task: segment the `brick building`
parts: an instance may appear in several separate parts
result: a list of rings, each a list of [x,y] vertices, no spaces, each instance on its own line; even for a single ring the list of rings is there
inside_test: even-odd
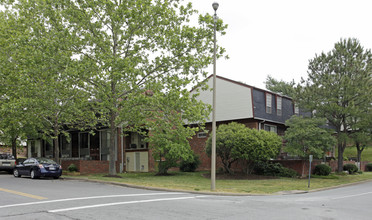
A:
[[[305,115],[306,113],[301,111],[290,97],[281,95],[222,77],[216,76],[216,125],[234,122],[232,121],[244,124],[248,127],[259,130],[263,129],[267,131],[275,132],[279,135],[284,135],[286,128],[285,121],[294,115]],[[210,115],[206,124],[206,130],[195,135],[190,142],[191,147],[200,157],[202,163],[199,169],[204,170],[209,170],[211,165],[210,158],[206,155],[205,150],[206,141],[211,133],[212,121],[212,116]],[[213,92],[209,90],[203,91],[196,88],[192,92],[200,92],[199,99],[205,103],[212,105]],[[213,88],[212,75],[207,79],[207,83],[210,88]],[[219,161],[217,161],[217,167],[219,167]]]

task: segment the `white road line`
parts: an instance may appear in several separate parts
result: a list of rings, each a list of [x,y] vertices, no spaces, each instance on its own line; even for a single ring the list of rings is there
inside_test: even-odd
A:
[[[365,192],[367,193],[362,193],[358,194],[345,196],[333,198],[331,198],[332,200],[341,199],[353,197],[361,196],[369,194],[372,194],[372,192]]]
[[[75,207],[63,209],[49,210],[48,212],[52,213],[68,211],[85,209],[92,208],[102,207],[111,206],[128,204],[145,203],[153,202],[166,201],[180,200],[191,199],[199,198],[204,197],[208,197],[207,195],[205,196],[199,196],[187,197],[169,198],[158,199],[144,200],[133,201],[121,202],[111,203],[101,204],[86,206]]]
[[[52,203],[70,201],[82,200],[95,199],[107,198],[124,197],[133,197],[146,196],[165,195],[174,195],[187,194],[185,193],[172,192],[168,192],[166,193],[157,193],[137,194],[129,194],[117,195],[97,196],[88,197],[72,198],[65,199],[51,200],[44,201],[34,202],[25,203],[15,204],[0,206],[0,209],[3,208],[13,207],[24,206],[41,204]]]

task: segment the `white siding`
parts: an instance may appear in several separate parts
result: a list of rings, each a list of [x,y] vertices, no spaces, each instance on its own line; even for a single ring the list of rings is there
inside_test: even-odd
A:
[[[217,96],[216,103],[217,106],[216,111],[216,121],[222,121],[238,119],[251,118],[253,117],[252,96],[252,92],[251,88],[228,81],[223,79],[217,78],[216,81],[216,92],[217,90],[216,98]],[[204,103],[212,105],[213,100],[213,90],[208,90],[206,91],[201,91],[198,99],[204,102]],[[211,89],[213,87],[213,77],[210,77],[207,83]],[[212,122],[212,113],[211,113],[207,122]]]

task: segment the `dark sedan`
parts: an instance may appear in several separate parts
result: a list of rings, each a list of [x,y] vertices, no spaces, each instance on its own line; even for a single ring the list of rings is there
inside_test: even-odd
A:
[[[50,159],[46,158],[29,158],[24,161],[24,162],[17,165],[14,169],[13,173],[15,177],[21,177],[22,175],[29,176],[33,179],[35,179],[41,177],[53,177],[54,179],[58,179],[62,174],[62,167],[54,161]]]

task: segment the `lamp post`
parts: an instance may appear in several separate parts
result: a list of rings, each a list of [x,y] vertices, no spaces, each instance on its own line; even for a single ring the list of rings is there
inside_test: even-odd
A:
[[[219,6],[220,5],[216,2],[215,1],[212,5],[212,6],[215,12],[214,15],[214,52],[213,57],[214,55],[213,72],[213,101],[212,108],[213,106],[212,115],[212,144],[211,165],[211,190],[213,191],[215,190],[216,174],[216,28],[217,16],[216,12]]]

